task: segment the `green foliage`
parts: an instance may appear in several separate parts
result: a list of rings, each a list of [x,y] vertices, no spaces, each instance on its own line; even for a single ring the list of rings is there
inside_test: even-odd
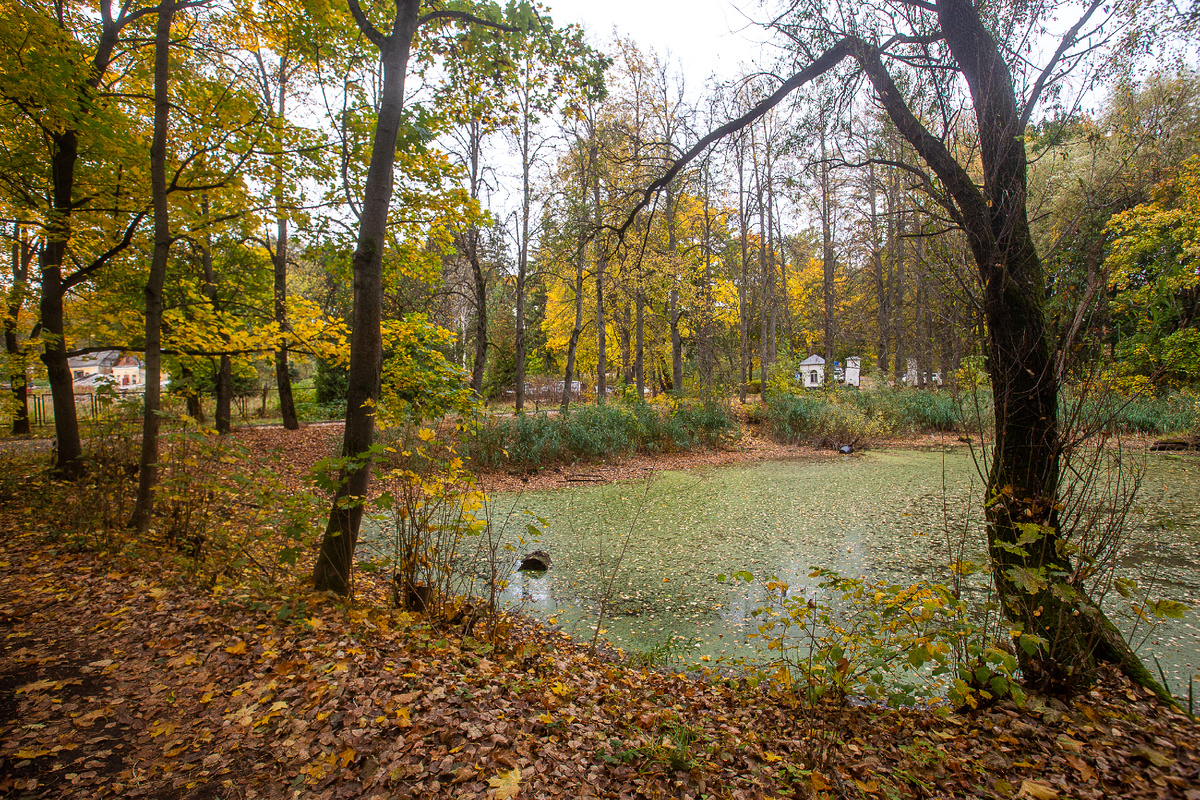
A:
[[[385,349],[389,352],[383,367],[383,386],[380,397],[385,419],[394,422],[402,420],[413,423],[440,418],[450,413],[466,416],[474,415],[476,398],[467,385],[465,372],[447,359],[441,350],[452,338],[449,332],[431,323],[426,315],[414,314],[402,321],[389,323],[384,334]]]
[[[1106,266],[1110,275],[1110,287],[1114,292],[1112,311],[1122,336],[1117,345],[1118,360],[1128,372],[1147,376],[1162,384],[1185,385],[1200,382],[1200,334],[1194,329],[1200,278],[1200,156],[1192,156],[1167,180],[1154,188],[1152,200],[1113,216],[1106,227],[1113,240]]]
[[[318,360],[314,377],[315,401],[318,405],[322,405],[340,402],[344,403],[347,397],[348,387],[348,368],[344,365]]]

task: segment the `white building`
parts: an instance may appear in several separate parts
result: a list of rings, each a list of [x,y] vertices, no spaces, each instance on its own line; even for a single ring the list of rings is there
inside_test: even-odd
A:
[[[852,356],[847,359],[845,371],[844,383],[848,386],[860,387],[861,361],[860,357]]]
[[[799,368],[800,372],[799,377],[804,388],[819,388],[823,385],[825,377],[825,358],[815,354],[808,357],[800,363]]]

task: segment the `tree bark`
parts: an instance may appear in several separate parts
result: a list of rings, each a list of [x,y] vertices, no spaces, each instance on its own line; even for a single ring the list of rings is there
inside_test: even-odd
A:
[[[356,249],[353,257],[354,293],[348,390],[342,456],[345,460],[314,570],[314,587],[344,595],[349,594],[353,557],[370,479],[376,407],[379,393],[382,364],[382,260],[389,208],[393,190],[393,174],[397,139],[401,126],[406,70],[412,39],[417,27],[419,0],[395,0],[396,14],[390,35],[384,36],[374,29],[354,0],[348,1],[360,27],[380,49],[383,74],[381,100],[365,188]]]
[[[174,0],[165,0],[159,7],[155,30],[154,65],[154,101],[153,137],[150,152],[150,166],[155,238],[151,266],[145,289],[145,367],[146,377],[138,491],[130,525],[143,533],[148,530],[153,510],[154,492],[158,482],[158,461],[161,395],[161,347],[163,295],[171,238],[166,179],[167,136],[170,102],[169,91],[170,63],[169,54],[171,25],[175,9]]]
[[[20,344],[18,334],[21,313],[27,288],[29,268],[35,253],[20,225],[14,225],[14,232],[11,255],[12,261],[12,284],[9,291],[4,328],[5,347],[8,358],[7,370],[14,407],[14,414],[11,427],[11,435],[27,435],[31,433],[28,409],[28,367],[26,350]]]
[[[597,404],[603,404],[606,399],[607,390],[606,375],[607,368],[606,355],[606,328],[604,298],[604,282],[608,258],[605,242],[600,234],[603,224],[603,207],[601,203],[601,179],[598,160],[598,151],[599,147],[597,126],[592,126],[592,138],[589,148],[589,170],[591,174],[595,216],[593,240],[595,253],[596,272],[595,277],[596,295],[597,353]]]
[[[274,302],[274,316],[280,332],[280,341],[274,357],[276,382],[283,425],[286,430],[298,430],[299,422],[295,407],[290,374],[288,344],[286,336],[288,327],[287,310],[288,223],[284,194],[284,176],[281,164],[276,164],[275,181],[276,244],[273,262]],[[279,63],[277,122],[281,131],[285,121],[287,80],[287,59],[281,56]],[[278,142],[282,150],[282,135]]]
[[[834,317],[836,304],[835,287],[835,273],[836,269],[832,229],[833,215],[827,145],[827,131],[822,120],[819,136],[820,140],[821,162],[819,177],[821,193],[821,214],[823,285],[823,318],[824,340],[824,380],[826,386],[833,380],[836,355],[834,336]]]
[[[72,217],[78,206],[74,193],[76,170],[79,158],[79,135],[77,129],[68,126],[47,136],[50,147],[49,160],[51,171],[51,207],[47,213],[43,247],[40,252],[39,267],[41,288],[40,315],[43,346],[42,360],[46,367],[54,411],[57,455],[53,470],[56,477],[68,480],[76,479],[85,473],[75,402],[73,381],[68,362],[65,334],[64,296],[70,288],[101,265],[97,262],[64,277],[63,267],[72,233]],[[90,113],[99,86],[109,66],[121,32],[125,26],[154,10],[154,6],[138,8],[123,7],[115,20],[106,9],[102,16],[89,77],[76,88],[78,114]],[[131,233],[143,217],[139,213],[127,234]],[[129,235],[118,248],[128,246]]]
[[[231,432],[232,378],[231,359],[227,352],[221,354],[215,371],[216,407],[214,413],[214,424],[219,435],[227,435]],[[206,295],[214,313],[219,315],[222,305],[219,296],[212,256],[210,231],[206,229],[203,242],[201,255],[206,284],[205,289]],[[209,201],[206,195],[202,200],[202,212],[207,222],[209,212]],[[226,333],[221,333],[222,343],[227,350],[230,336]]]

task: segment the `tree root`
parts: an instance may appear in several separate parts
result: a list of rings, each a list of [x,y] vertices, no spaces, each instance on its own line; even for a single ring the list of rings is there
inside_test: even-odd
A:
[[[1135,684],[1153,693],[1162,703],[1183,713],[1183,707],[1150,672],[1140,658],[1129,646],[1120,632],[1103,611],[1094,607],[1095,613],[1092,617],[1097,623],[1097,632],[1095,654],[1096,659],[1114,665]]]

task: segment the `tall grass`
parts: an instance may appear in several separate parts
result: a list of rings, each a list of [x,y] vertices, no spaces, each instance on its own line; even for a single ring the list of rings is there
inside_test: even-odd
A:
[[[1174,391],[1157,397],[1137,397],[1127,398],[1112,393],[1085,398],[1081,401],[1065,391],[1060,399],[1060,420],[1076,418],[1091,421],[1098,427],[1109,433],[1141,433],[1158,435],[1193,431],[1200,428],[1200,397],[1190,391]]]
[[[478,466],[492,469],[505,463],[526,466],[557,462],[588,461],[629,455],[636,452],[651,453],[685,451],[701,446],[714,446],[737,435],[737,427],[726,406],[720,403],[682,404],[660,410],[644,402],[577,406],[565,414],[551,415],[545,412],[484,420],[476,434],[465,441],[465,448],[471,460]]]
[[[986,390],[964,395],[945,391],[920,391],[908,389],[879,388],[860,392],[846,389],[798,394],[773,394],[767,401],[767,418],[775,438],[788,443],[807,443],[818,447],[859,443],[879,436],[912,433],[951,432],[990,426],[993,414],[991,396]]]

